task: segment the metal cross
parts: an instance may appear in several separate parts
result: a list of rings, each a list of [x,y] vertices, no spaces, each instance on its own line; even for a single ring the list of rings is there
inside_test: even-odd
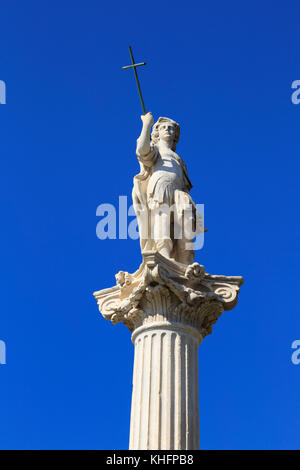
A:
[[[144,62],[135,64],[134,60],[131,46],[129,46],[129,52],[131,57],[132,65],[122,67],[123,70],[131,68],[133,68],[134,73],[138,90],[144,115],[146,114],[146,111],[142,95],[139,81],[136,69],[136,67],[144,65],[146,65],[146,63]]]

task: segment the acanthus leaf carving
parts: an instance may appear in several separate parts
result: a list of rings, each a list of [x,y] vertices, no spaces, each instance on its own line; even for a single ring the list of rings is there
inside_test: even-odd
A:
[[[167,322],[184,322],[198,329],[203,337],[211,333],[213,325],[224,310],[230,310],[236,305],[239,288],[243,281],[241,277],[211,275],[205,271],[204,266],[194,262],[189,266],[164,258],[161,254],[149,252],[143,255],[143,262],[136,273],[131,274],[121,270],[116,276],[117,286],[93,293],[99,304],[99,309],[103,316],[114,324],[122,321],[131,331],[143,324],[163,320]]]

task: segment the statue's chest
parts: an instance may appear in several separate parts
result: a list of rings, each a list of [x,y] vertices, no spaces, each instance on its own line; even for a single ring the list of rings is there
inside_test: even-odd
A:
[[[161,158],[161,166],[168,168],[173,168],[175,169],[177,165],[176,164],[176,163],[173,158],[168,157],[164,157],[166,158]]]
[[[153,169],[153,182],[157,180],[162,178],[166,181],[175,183],[177,180],[178,184],[183,181],[183,176],[182,169],[179,162],[173,157],[164,155],[165,156],[160,156],[157,160],[155,167]]]
[[[175,154],[170,152],[163,152],[162,154],[161,152],[157,161],[157,167],[159,167],[162,169],[164,168],[169,171],[173,171],[177,173],[180,167],[180,163],[179,158],[176,158]]]

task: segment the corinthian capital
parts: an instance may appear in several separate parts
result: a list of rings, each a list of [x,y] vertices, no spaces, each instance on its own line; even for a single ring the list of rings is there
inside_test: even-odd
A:
[[[181,324],[198,330],[202,338],[211,333],[213,325],[224,311],[234,308],[237,302],[239,289],[243,282],[243,278],[239,276],[212,275],[206,272],[203,266],[195,262],[188,266],[166,258],[160,254],[150,252],[143,255],[143,261],[139,269],[133,275],[121,270],[116,276],[117,284],[113,287],[95,292],[94,295],[98,303],[100,311],[105,318],[115,324],[122,321],[132,333],[136,328],[157,323]]]

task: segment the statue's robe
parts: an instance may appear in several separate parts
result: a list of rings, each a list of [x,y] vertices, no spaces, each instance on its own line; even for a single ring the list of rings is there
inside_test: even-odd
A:
[[[132,194],[134,207],[136,211],[138,220],[142,251],[147,250],[156,251],[155,242],[149,235],[151,222],[148,218],[147,236],[143,238],[141,227],[146,222],[139,216],[138,206],[143,206],[147,208],[148,213],[165,205],[174,207],[174,219],[178,225],[183,223],[183,211],[189,206],[192,215],[194,232],[191,237],[185,233],[181,234],[183,239],[190,240],[197,234],[203,232],[203,219],[197,210],[195,205],[189,193],[192,187],[184,161],[175,152],[170,149],[162,151],[155,145],[151,145],[149,153],[145,155],[141,155],[137,150],[137,155],[141,168],[141,172],[134,177],[134,185]],[[155,224],[160,224],[159,219],[155,218]],[[192,222],[190,226],[192,229]]]

